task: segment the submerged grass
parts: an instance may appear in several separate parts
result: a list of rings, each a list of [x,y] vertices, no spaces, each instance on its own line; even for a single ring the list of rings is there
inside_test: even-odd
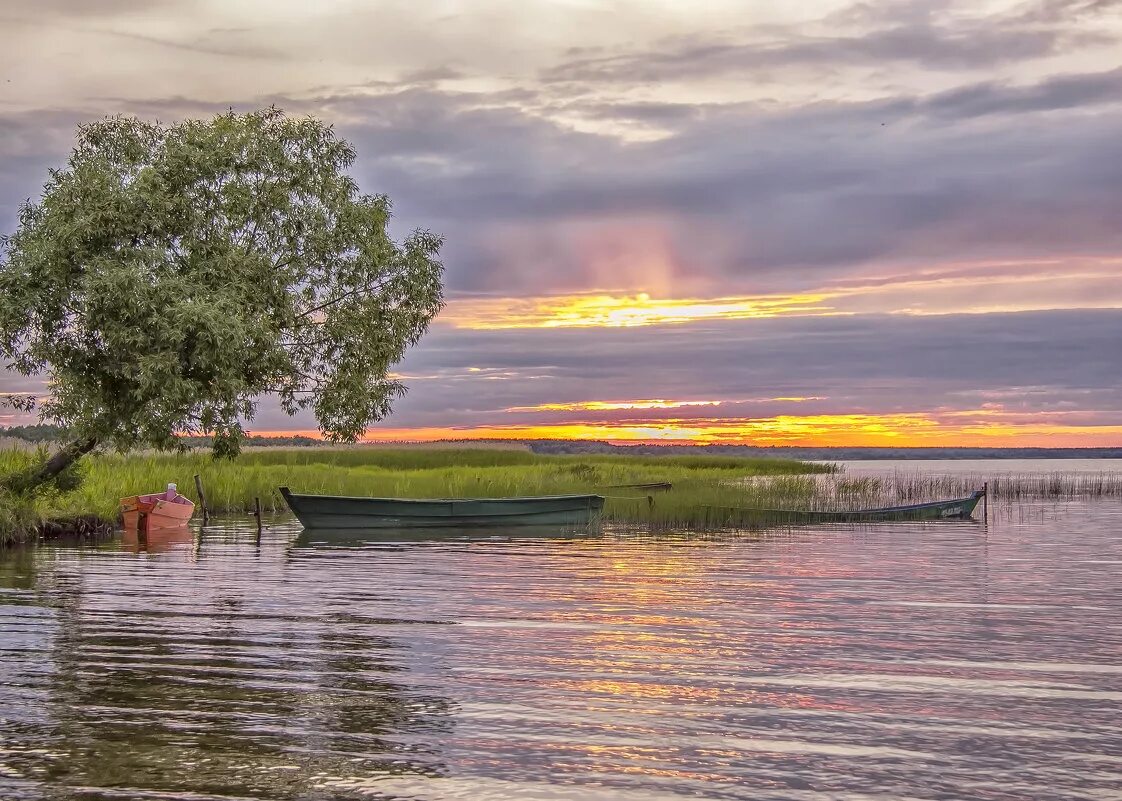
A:
[[[1105,470],[1097,473],[1067,473],[1060,471],[1013,474],[965,474],[953,475],[917,472],[900,472],[883,476],[858,476],[842,473],[810,477],[819,484],[807,501],[807,509],[837,511],[902,505],[965,497],[986,486],[990,501],[1011,503],[1020,501],[1104,498],[1122,498],[1122,472]]]

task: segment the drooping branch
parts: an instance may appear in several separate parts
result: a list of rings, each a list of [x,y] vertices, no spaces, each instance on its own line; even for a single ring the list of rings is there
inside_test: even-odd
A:
[[[28,413],[34,410],[37,400],[35,396],[28,394],[13,393],[9,394],[0,395],[0,408],[8,407],[19,411]]]
[[[47,483],[66,470],[83,456],[94,450],[100,441],[93,437],[87,437],[69,443],[38,466],[7,476],[0,480],[0,486],[8,490],[19,493],[30,491]]]

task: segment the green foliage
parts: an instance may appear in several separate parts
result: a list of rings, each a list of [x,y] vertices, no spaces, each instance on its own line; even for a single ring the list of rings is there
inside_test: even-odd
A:
[[[291,118],[272,108],[247,114],[228,114],[166,126],[118,116],[81,127],[67,166],[51,172],[40,201],[21,206],[18,231],[4,241],[0,275],[0,355],[25,375],[47,373],[53,393],[42,409],[43,417],[67,427],[75,438],[109,442],[121,450],[138,447],[174,448],[177,433],[214,434],[219,455],[234,455],[259,395],[275,392],[288,412],[312,408],[326,439],[351,441],[387,413],[404,388],[388,371],[420,337],[442,305],[440,237],[418,230],[398,245],[386,233],[391,204],[385,196],[361,194],[347,171],[356,157],[352,147],[315,118]]]
[[[75,462],[53,476],[50,480],[19,492],[0,481],[0,544],[32,536],[39,525],[45,521],[47,511],[67,505],[71,501],[63,499],[81,487],[89,471],[89,465]],[[48,457],[45,447],[41,447],[36,451],[12,450],[0,450],[0,477],[22,473]]]

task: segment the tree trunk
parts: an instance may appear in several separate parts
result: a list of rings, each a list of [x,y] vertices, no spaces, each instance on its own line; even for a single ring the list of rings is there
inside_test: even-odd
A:
[[[70,442],[37,467],[18,473],[0,479],[0,486],[15,492],[25,492],[36,488],[50,481],[68,468],[84,455],[93,450],[99,443],[98,438],[89,437]]]

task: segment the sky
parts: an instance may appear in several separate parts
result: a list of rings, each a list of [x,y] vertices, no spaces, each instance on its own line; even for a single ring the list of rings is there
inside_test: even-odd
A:
[[[1122,446],[1122,0],[807,0],[800,3],[645,0],[298,1],[294,0],[1,0],[0,5],[0,231],[12,231],[19,202],[37,196],[49,168],[66,160],[77,123],[120,112],[163,121],[271,105],[330,121],[358,150],[355,175],[364,191],[388,193],[395,205],[394,235],[419,227],[444,234],[448,306],[396,371],[410,388],[391,416],[370,430],[371,439],[554,438],[768,445]],[[311,417],[288,418],[266,399],[249,428],[256,433],[315,430]],[[0,374],[0,391],[42,392],[42,380]],[[26,422],[16,413],[0,412],[0,425]]]

